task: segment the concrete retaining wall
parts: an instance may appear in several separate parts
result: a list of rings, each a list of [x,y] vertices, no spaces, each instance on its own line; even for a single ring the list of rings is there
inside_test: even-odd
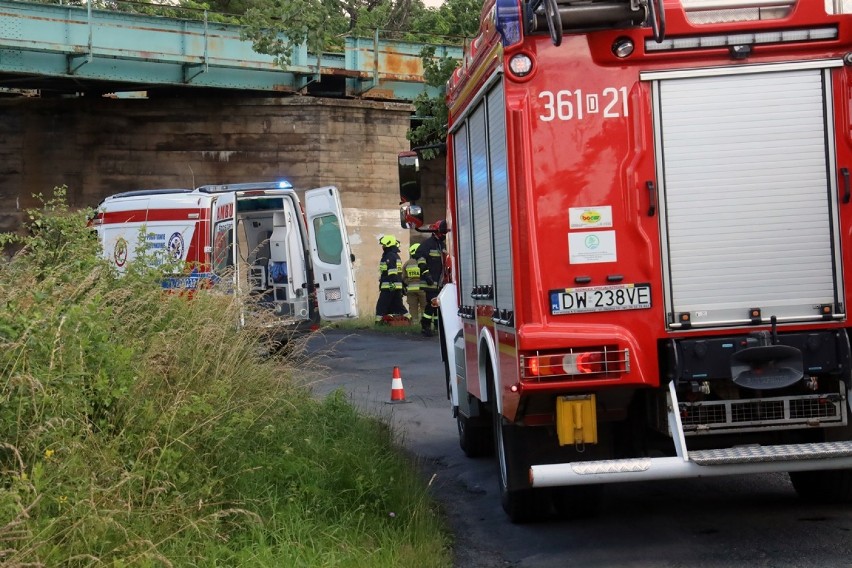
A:
[[[163,98],[139,99],[84,98],[51,99],[29,98],[0,99],[0,231],[16,231],[22,227],[25,209],[39,206],[33,194],[50,194],[55,186],[67,185],[71,206],[94,207],[107,195],[129,190],[287,179],[299,189],[335,184],[340,190],[354,254],[361,314],[372,314],[377,296],[377,267],[381,249],[377,242],[379,235],[391,232],[407,244],[408,233],[399,227],[396,154],[410,147],[405,135],[410,123],[411,105],[399,103],[305,97],[253,98],[243,95],[239,97]],[[427,207],[427,223],[443,215],[444,206],[433,198]]]

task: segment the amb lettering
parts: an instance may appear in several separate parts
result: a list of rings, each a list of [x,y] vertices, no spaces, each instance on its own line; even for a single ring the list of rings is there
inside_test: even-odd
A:
[[[228,203],[217,206],[216,213],[216,220],[219,220],[233,217],[234,207],[233,203]]]

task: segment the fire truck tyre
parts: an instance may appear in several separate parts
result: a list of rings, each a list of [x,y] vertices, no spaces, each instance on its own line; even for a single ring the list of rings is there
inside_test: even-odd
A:
[[[502,507],[512,523],[520,524],[536,521],[546,516],[550,509],[550,493],[545,490],[536,490],[529,487],[529,465],[526,461],[522,429],[505,423],[495,404],[492,408],[494,447],[497,457],[498,481]],[[489,385],[490,400],[495,401],[493,384]]]
[[[550,512],[550,491],[533,489],[528,486],[528,466],[523,459],[523,445],[520,439],[522,433],[518,427],[502,424],[503,420],[499,413],[494,412],[495,418],[494,436],[498,467],[498,478],[502,507],[512,523],[520,524],[537,521],[543,518]]]
[[[493,454],[494,448],[493,442],[494,442],[490,419],[487,417],[468,417],[458,414],[457,419],[460,446],[466,456],[472,458],[489,456]]]
[[[597,514],[600,506],[603,489],[601,485],[583,485],[581,486],[561,487],[553,489],[553,502],[557,513],[562,519],[571,520],[588,518]]]
[[[799,497],[811,501],[822,503],[852,502],[852,469],[794,472],[789,473],[792,484]]]

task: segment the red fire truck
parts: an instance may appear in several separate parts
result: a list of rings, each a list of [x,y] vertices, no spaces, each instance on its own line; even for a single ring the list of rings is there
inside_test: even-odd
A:
[[[215,282],[241,299],[241,324],[245,325],[259,309],[274,314],[272,326],[288,334],[293,330],[315,326],[320,321],[357,317],[357,302],[351,252],[337,188],[329,186],[309,190],[304,193],[304,209],[296,191],[289,181],[210,185],[194,189],[160,189],[129,191],[108,197],[102,201],[92,225],[97,231],[103,255],[121,272],[141,254],[148,265],[164,266],[167,273],[163,286],[170,289],[191,290]]]
[[[497,452],[502,506],[516,523],[555,513],[571,516],[590,512],[601,487],[609,483],[786,471],[802,498],[839,502],[852,499],[852,427],[849,422],[852,375],[848,307],[852,281],[852,2],[829,0],[488,0],[483,7],[480,30],[448,84],[447,193],[454,280],[439,295],[448,387],[462,448],[469,456]],[[420,158],[409,152],[399,156],[404,221],[418,221]]]

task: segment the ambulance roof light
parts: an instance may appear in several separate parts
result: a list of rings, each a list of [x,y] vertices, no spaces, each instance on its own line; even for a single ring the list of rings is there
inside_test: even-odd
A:
[[[286,180],[280,180],[278,181],[244,183],[222,184],[201,186],[196,190],[206,193],[243,192],[255,191],[260,192],[279,189],[293,189],[292,184]]]

